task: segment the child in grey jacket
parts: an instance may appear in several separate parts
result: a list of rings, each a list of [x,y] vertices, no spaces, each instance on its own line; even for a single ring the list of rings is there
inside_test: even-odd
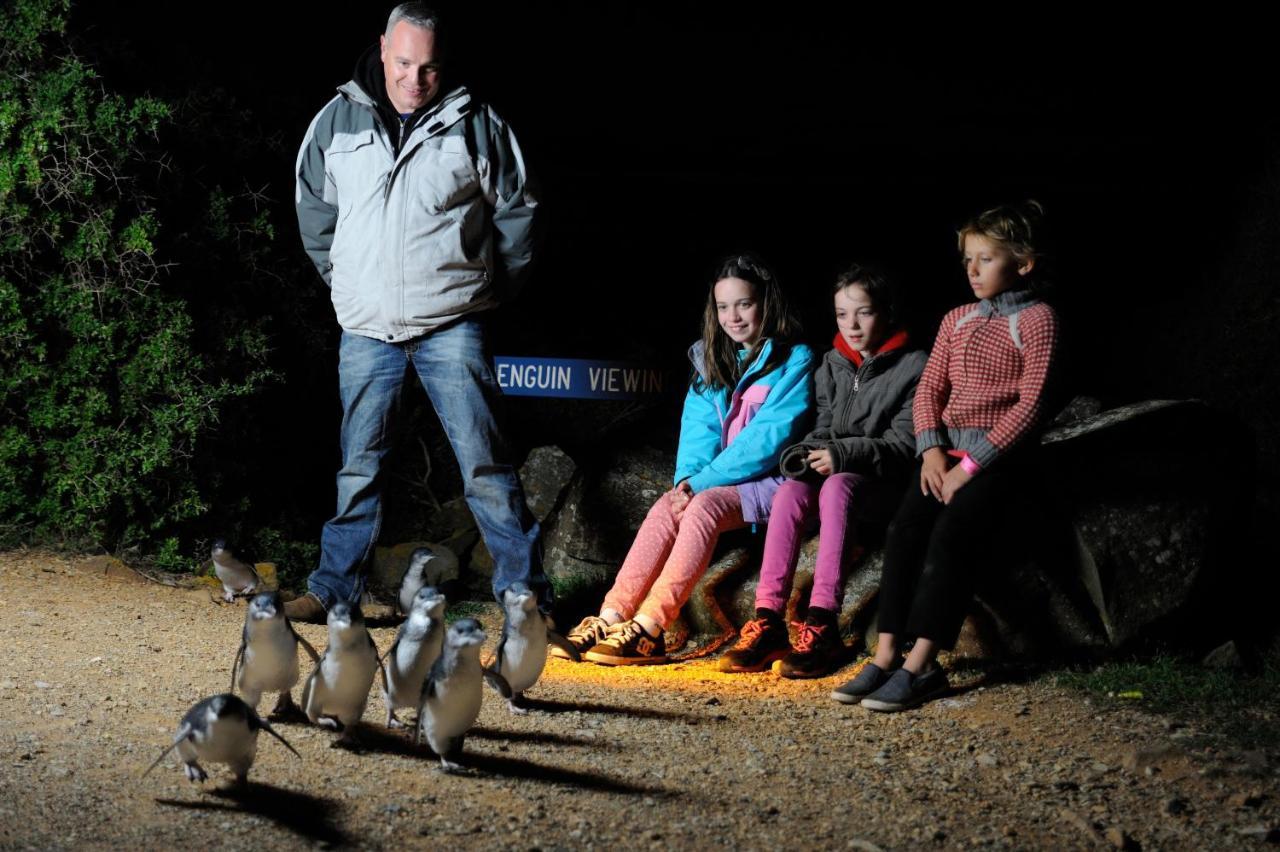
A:
[[[771,509],[756,600],[756,617],[743,626],[738,643],[720,661],[721,670],[732,672],[760,671],[781,659],[779,673],[786,678],[824,677],[840,664],[844,649],[837,626],[842,571],[856,552],[855,522],[886,523],[906,484],[915,451],[912,408],[916,385],[927,361],[927,353],[909,348],[906,332],[897,328],[892,285],[882,273],[856,264],[839,277],[833,290],[838,333],[815,376],[817,426],[800,442],[784,449],[779,467],[788,480],[777,489]],[[822,529],[807,617],[798,627],[797,644],[792,648],[783,618],[804,533],[816,520]]]

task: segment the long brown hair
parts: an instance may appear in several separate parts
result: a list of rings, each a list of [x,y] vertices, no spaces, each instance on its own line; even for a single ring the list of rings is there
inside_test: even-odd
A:
[[[702,338],[704,363],[702,373],[695,371],[691,383],[695,390],[733,388],[758,357],[766,340],[772,338],[774,345],[760,373],[767,373],[784,362],[789,355],[790,345],[800,335],[800,324],[787,301],[775,272],[756,255],[745,253],[730,256],[722,260],[709,287],[703,322]],[[760,313],[760,335],[742,360],[738,356],[738,346],[720,327],[716,305],[715,285],[728,278],[738,278],[751,285]]]

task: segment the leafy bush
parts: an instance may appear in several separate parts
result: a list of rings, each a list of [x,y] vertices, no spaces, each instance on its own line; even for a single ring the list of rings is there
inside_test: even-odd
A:
[[[183,270],[158,250],[166,226],[153,201],[173,165],[155,141],[172,116],[172,105],[150,97],[126,98],[106,91],[92,68],[72,55],[61,41],[70,0],[13,0],[0,10],[0,536],[116,546],[161,542],[165,562],[177,561],[173,529],[207,511],[211,481],[200,478],[198,454],[228,403],[258,391],[271,377],[263,328],[248,321],[213,333],[198,326],[182,284]],[[237,253],[245,232],[227,217],[234,198],[214,188],[204,220],[205,245],[221,240],[223,253]],[[249,234],[271,239],[269,221],[249,222]]]

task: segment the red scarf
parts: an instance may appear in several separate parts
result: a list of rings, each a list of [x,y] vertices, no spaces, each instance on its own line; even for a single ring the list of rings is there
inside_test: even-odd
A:
[[[833,344],[835,349],[854,363],[857,368],[862,366],[864,359],[861,353],[851,347],[841,334],[837,332]],[[876,349],[872,356],[877,355],[905,347],[908,341],[908,333],[904,330],[900,330],[887,339],[881,346]]]

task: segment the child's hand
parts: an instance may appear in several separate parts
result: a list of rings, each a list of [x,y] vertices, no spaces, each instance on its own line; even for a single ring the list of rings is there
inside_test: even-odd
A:
[[[933,447],[925,451],[922,458],[921,479],[921,492],[926,496],[931,495],[940,501],[945,502],[943,495],[944,478],[948,475],[949,458],[940,447]]]
[[[957,464],[944,476],[941,499],[944,504],[949,504],[957,491],[958,491],[973,478],[961,465]]]
[[[692,498],[693,493],[686,481],[681,481],[672,490],[668,492],[668,496],[673,517],[679,521]]]
[[[821,449],[809,452],[806,459],[810,468],[819,474],[826,476],[832,475],[833,467],[833,460],[829,449]]]

